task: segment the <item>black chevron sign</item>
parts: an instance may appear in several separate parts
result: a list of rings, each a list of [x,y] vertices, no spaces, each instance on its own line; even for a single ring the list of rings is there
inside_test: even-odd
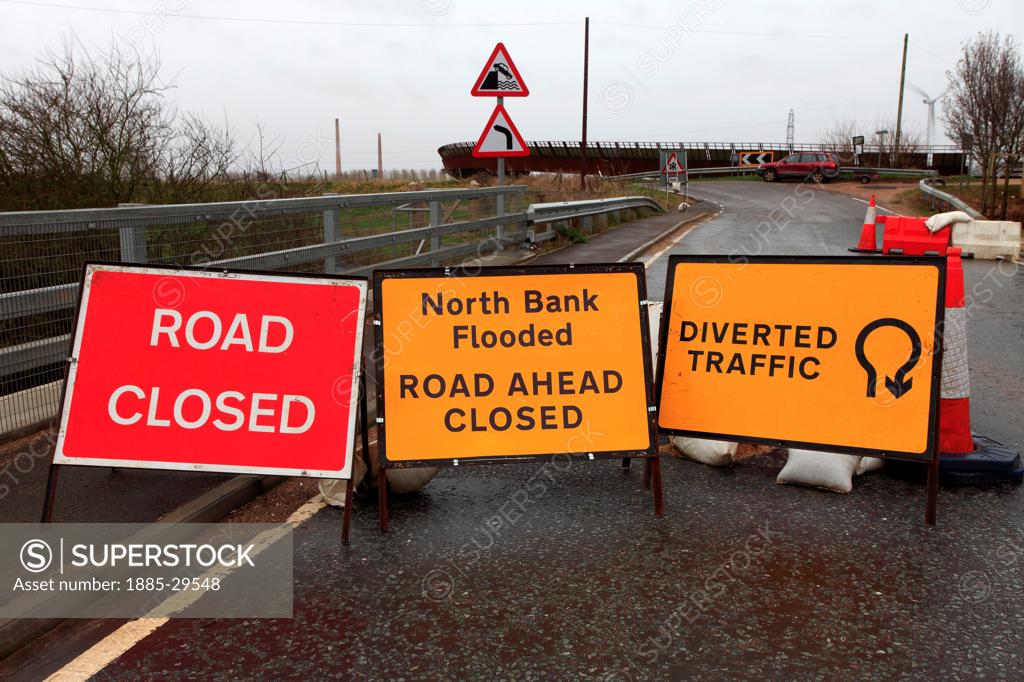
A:
[[[774,157],[774,152],[770,151],[764,152],[752,151],[740,152],[738,165],[743,166],[756,166],[765,163],[769,163],[773,161]]]

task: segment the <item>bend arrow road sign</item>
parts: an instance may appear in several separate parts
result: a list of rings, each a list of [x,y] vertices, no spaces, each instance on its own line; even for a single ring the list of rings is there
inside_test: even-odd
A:
[[[499,42],[494,49],[484,66],[471,91],[472,96],[524,97],[529,95],[529,91],[523,79],[503,44]]]
[[[945,260],[940,258],[777,257],[675,256],[670,259],[666,319],[660,344],[663,361],[659,384],[659,426],[670,432],[726,440],[741,440],[910,459],[929,459],[933,447],[939,392],[938,331],[942,325]]]
[[[523,138],[502,105],[498,104],[495,108],[487,124],[481,134],[471,154],[475,157],[487,158],[492,157],[515,157],[528,156],[530,151]]]
[[[774,151],[768,151],[764,152],[758,151],[745,151],[739,153],[738,166],[756,166],[765,163],[771,163],[774,159]]]
[[[53,463],[84,465],[348,478],[351,470],[367,282],[358,278],[92,263],[86,266]]]

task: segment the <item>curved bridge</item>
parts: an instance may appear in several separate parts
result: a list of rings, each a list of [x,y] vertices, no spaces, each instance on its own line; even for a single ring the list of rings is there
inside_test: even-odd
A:
[[[791,147],[783,143],[731,142],[600,142],[587,143],[587,171],[604,175],[621,175],[659,170],[659,151],[665,149],[686,149],[689,168],[719,167],[735,165],[734,158],[745,152],[770,153],[776,161],[793,151],[836,151],[843,165],[854,165],[851,150],[836,150],[822,144],[796,144]],[[529,141],[530,156],[506,158],[506,170],[511,173],[525,174],[531,172],[578,173],[582,146],[579,141]],[[878,165],[878,148],[866,144],[863,156],[864,165],[887,167],[894,165],[904,168],[930,168],[942,175],[960,174],[963,152],[955,146],[934,146],[900,154],[899,164],[889,164],[889,154],[884,152]],[[458,177],[484,172],[496,173],[496,160],[492,158],[476,158],[472,156],[473,142],[457,142],[444,145],[437,150],[448,174]]]

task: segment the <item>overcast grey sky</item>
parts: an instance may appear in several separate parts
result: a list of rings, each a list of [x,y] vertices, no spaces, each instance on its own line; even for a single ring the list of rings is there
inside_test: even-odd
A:
[[[375,167],[377,131],[384,133],[385,167],[439,168],[436,147],[451,141],[475,140],[489,117],[494,99],[470,97],[469,90],[495,43],[503,40],[532,93],[527,98],[505,99],[508,112],[526,139],[580,139],[583,18],[591,16],[589,140],[784,141],[788,109],[795,109],[797,142],[813,142],[837,119],[857,118],[865,135],[874,132],[876,121],[895,117],[903,32],[911,34],[906,80],[933,95],[940,93],[963,40],[990,28],[1011,32],[1024,25],[1024,4],[1018,0],[823,1],[681,0],[657,2],[475,2],[459,0],[245,2],[238,0],[55,0],[0,1],[0,71],[7,74],[25,69],[46,47],[58,48],[68,35],[97,50],[116,40],[159,52],[165,77],[177,86],[171,96],[178,108],[229,121],[243,143],[252,139],[258,121],[271,137],[282,136],[281,156],[286,165],[319,158],[320,167],[333,171],[333,118],[341,118],[343,168]],[[904,123],[924,131],[927,110],[918,94],[907,91]]]

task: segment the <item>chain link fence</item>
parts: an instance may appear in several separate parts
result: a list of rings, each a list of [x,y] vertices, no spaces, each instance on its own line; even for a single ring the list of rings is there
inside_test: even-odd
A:
[[[370,274],[375,266],[444,265],[527,238],[526,213],[515,212],[526,187],[515,187],[439,190],[166,206],[125,206],[109,209],[0,213],[0,436],[19,432],[52,418],[57,412],[83,262],[114,261],[168,265],[206,265],[236,269],[293,272]]]

